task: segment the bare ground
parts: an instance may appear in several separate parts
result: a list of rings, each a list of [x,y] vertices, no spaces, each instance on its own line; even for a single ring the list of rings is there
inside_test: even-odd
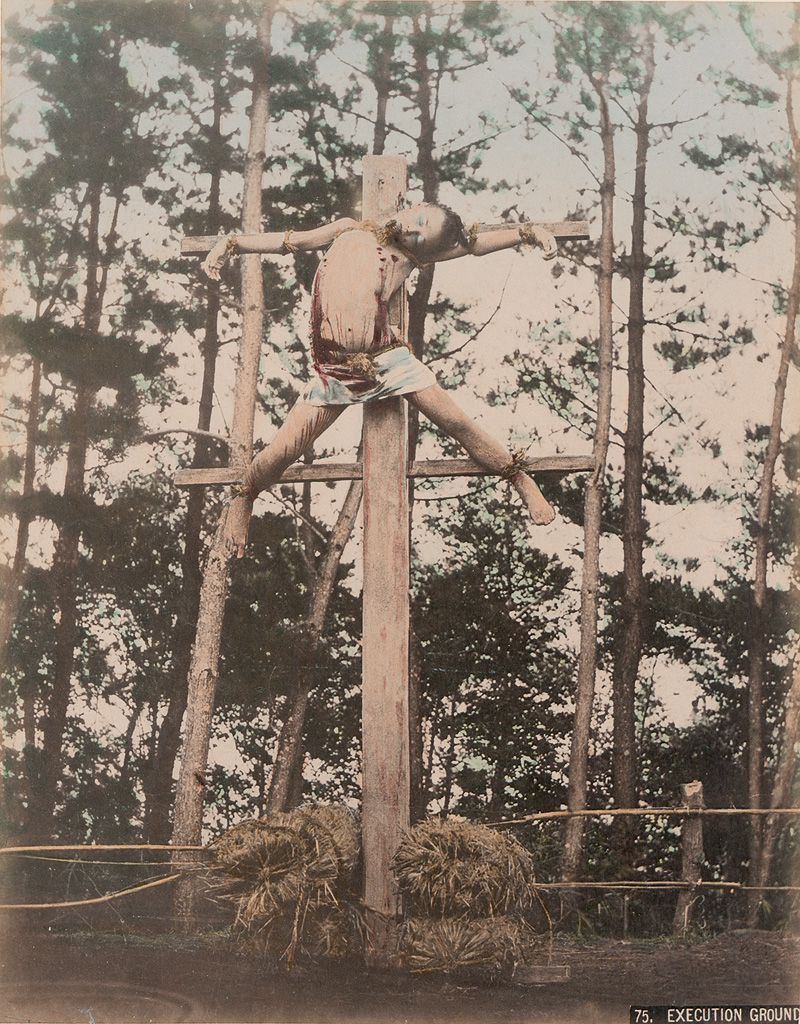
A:
[[[411,975],[401,970],[375,970],[351,963],[280,971],[233,941],[189,942],[181,936],[165,937],[97,934],[46,935],[16,931],[5,933],[0,990],[0,1021],[107,1023],[112,1022],[383,1022],[483,1024],[627,1022],[630,1005],[717,1005],[790,1004],[800,1002],[800,939],[763,932],[734,932],[706,940],[647,942],[596,941],[543,943],[538,963],[569,968],[569,979],[544,984],[455,982],[440,975]]]

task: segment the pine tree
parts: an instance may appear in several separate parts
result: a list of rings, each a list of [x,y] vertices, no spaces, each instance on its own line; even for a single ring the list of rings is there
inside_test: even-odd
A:
[[[87,460],[96,414],[96,395],[102,386],[131,390],[129,373],[159,371],[159,357],[142,358],[137,344],[100,334],[111,280],[111,266],[120,257],[118,223],[133,189],[140,188],[160,158],[156,139],[142,140],[139,121],[152,100],[130,83],[123,62],[123,37],[109,30],[110,4],[78,4],[52,12],[40,32],[17,27],[12,34],[26,61],[25,72],[45,104],[42,119],[48,150],[13,184],[12,206],[36,208],[39,233],[21,224],[17,235],[28,253],[40,319],[19,327],[28,344],[42,347],[42,362],[55,366],[75,391],[71,410],[63,416],[67,434],[63,509],[51,572],[56,594],[57,644],[44,724],[39,776],[28,812],[31,834],[50,835],[61,773],[78,624],[79,546],[90,504],[85,491]],[[56,244],[66,257],[66,271],[39,273],[46,246]],[[70,322],[69,302],[81,303],[76,325]],[[82,280],[76,284],[73,259],[82,267]]]

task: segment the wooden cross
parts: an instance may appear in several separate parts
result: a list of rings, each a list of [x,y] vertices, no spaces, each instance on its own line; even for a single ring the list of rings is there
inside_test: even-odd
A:
[[[319,463],[291,466],[280,482],[328,482],[363,478],[362,774],[362,841],[365,871],[365,905],[373,912],[370,956],[375,963],[390,962],[396,941],[395,923],[402,907],[391,869],[393,856],[410,822],[409,720],[408,694],[409,676],[409,555],[408,482],[410,478],[478,475],[487,473],[469,458],[407,462],[406,402],[399,396],[363,405],[363,463]],[[395,213],[407,190],[407,163],[398,157],[370,156],[363,160],[363,219],[379,221]],[[200,486],[236,483],[242,474],[230,468],[184,469],[176,475],[177,486]],[[533,473],[551,471],[562,473],[594,470],[594,458],[579,456],[548,456],[526,460]],[[388,313],[396,335],[406,341],[406,300],[404,287],[393,299]],[[542,224],[561,240],[588,238],[586,221]],[[219,239],[215,237],[184,238],[181,252],[194,255],[205,254]]]

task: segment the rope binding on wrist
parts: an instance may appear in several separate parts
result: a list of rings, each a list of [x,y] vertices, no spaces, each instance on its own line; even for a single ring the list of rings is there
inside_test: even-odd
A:
[[[286,229],[280,251],[283,254],[294,253],[298,252],[298,248],[289,241],[290,236],[292,233],[292,229]]]
[[[523,244],[527,246],[535,246],[541,244],[536,232],[536,228],[531,222],[525,222],[520,225],[518,230],[520,239]]]
[[[232,233],[229,237],[226,244],[226,250],[231,257],[239,254],[239,250],[236,233]]]

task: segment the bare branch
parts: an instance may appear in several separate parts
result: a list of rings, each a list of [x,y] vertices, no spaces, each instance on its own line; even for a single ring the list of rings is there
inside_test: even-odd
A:
[[[506,83],[503,83],[510,97],[519,104],[529,117],[542,127],[561,143],[567,150],[581,162],[589,174],[599,187],[601,183],[600,180],[591,167],[585,157],[577,148],[573,146],[554,130],[522,101]]]
[[[220,443],[225,447],[226,451],[229,450],[229,441],[227,438],[209,431],[186,428],[180,428],[174,427],[142,435],[134,440],[133,444],[149,443],[162,437],[180,433],[215,441]]]
[[[477,338],[489,325],[501,308],[505,292],[510,276],[510,271],[503,285],[500,297],[496,306],[486,321],[465,341],[454,349],[452,349],[437,355],[430,356],[427,361],[430,363],[440,359],[449,358],[460,352]]]

